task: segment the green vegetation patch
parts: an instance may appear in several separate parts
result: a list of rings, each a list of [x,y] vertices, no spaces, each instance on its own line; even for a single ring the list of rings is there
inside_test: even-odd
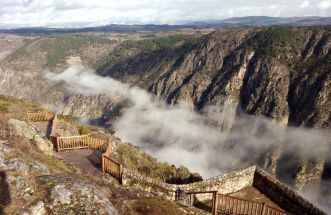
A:
[[[180,183],[186,183],[194,181],[198,181],[202,178],[198,175],[193,176],[186,167],[180,166],[182,167],[177,168],[173,165],[166,162],[160,162],[155,158],[149,155],[143,151],[138,147],[136,147],[130,144],[120,144],[116,146],[113,156],[119,156],[119,159],[124,166],[129,169],[133,170],[137,170],[140,174],[159,180],[163,182]]]
[[[10,108],[10,103],[7,101],[0,100],[0,112],[8,112],[9,106]]]
[[[155,48],[164,49],[173,47],[179,43],[182,42],[187,45],[191,44],[191,45],[196,43],[199,42],[200,38],[195,37],[187,35],[177,34],[179,35],[172,35],[164,37],[160,37],[156,38],[133,41],[132,40],[124,41],[121,45],[122,48],[127,49],[135,48],[139,49],[143,51],[150,51],[154,49]]]
[[[86,135],[90,133],[89,128],[87,126],[81,125],[78,127],[78,131],[80,135]]]
[[[266,55],[274,57],[284,48],[286,47],[293,46],[295,41],[295,34],[293,30],[293,28],[287,27],[271,27],[263,30],[259,32],[248,42],[248,46],[254,48],[254,49],[259,51],[260,54]]]
[[[66,115],[58,114],[57,116],[59,120],[61,120],[68,123],[72,124],[76,122],[74,118],[72,116],[68,115]]]
[[[36,39],[26,40],[25,38],[25,42],[24,45],[18,48],[9,55],[6,58],[10,61],[14,61],[20,58],[28,56],[28,52],[26,50],[27,46],[36,41],[39,38],[34,38]]]
[[[114,65],[122,59],[125,58],[127,53],[131,50],[137,49],[140,52],[149,52],[155,50],[162,50],[180,48],[189,48],[198,44],[202,42],[207,36],[199,36],[199,37],[188,35],[179,34],[177,35],[171,35],[162,37],[158,37],[140,40],[128,40],[123,42],[116,48],[107,56],[97,62],[93,67],[98,70],[101,68],[107,67],[109,68]]]
[[[113,41],[99,36],[94,35],[80,34],[56,34],[54,35],[46,36],[40,45],[41,49],[47,53],[47,66],[54,66],[63,60],[68,55],[77,53],[81,47],[88,46],[94,46],[113,43]]]
[[[9,96],[1,95],[0,93],[0,112],[14,112],[33,111],[39,111],[44,110],[43,108],[38,105],[29,103],[17,98]]]

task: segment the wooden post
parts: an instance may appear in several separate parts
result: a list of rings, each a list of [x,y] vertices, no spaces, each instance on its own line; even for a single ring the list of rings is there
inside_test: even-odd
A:
[[[190,205],[193,206],[193,202],[194,198],[193,199],[193,194],[191,194],[189,195]]]
[[[60,142],[59,144],[60,140],[59,138],[56,138],[57,152],[60,152]]]
[[[119,178],[119,183],[122,184],[123,170],[122,164],[121,163],[119,167],[120,171]]]
[[[263,215],[265,211],[266,206],[265,208],[265,202],[262,203],[261,215]]]
[[[51,132],[50,136],[55,136],[56,130],[57,120],[57,116],[58,115],[54,114],[54,117],[52,121],[52,125]]]
[[[217,191],[213,193],[213,201],[212,206],[213,206],[212,210],[212,214],[215,215],[217,215],[217,203],[218,205],[217,198]]]
[[[102,157],[102,172],[105,173],[105,159],[103,154]]]

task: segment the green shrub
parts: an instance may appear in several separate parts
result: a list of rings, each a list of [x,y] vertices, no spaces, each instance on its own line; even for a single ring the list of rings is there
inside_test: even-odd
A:
[[[10,96],[0,95],[0,112],[8,112],[11,106],[13,105],[15,110],[13,110],[18,112],[21,111],[40,111],[44,110],[43,108],[38,105],[28,103],[23,100]]]
[[[46,36],[42,42],[40,46],[42,50],[44,50],[47,54],[47,66],[54,66],[60,62],[67,56],[76,52],[82,47],[87,46],[94,46],[113,43],[114,41],[98,36],[93,35],[79,34],[53,34],[55,35]]]
[[[9,106],[10,108],[10,103],[9,102],[0,100],[0,112],[8,112]]]
[[[68,115],[63,115],[59,114],[57,115],[58,119],[62,120],[68,123],[75,123],[75,120],[72,116]]]
[[[188,35],[184,35],[178,34],[180,35],[173,35],[140,40],[127,40],[123,42],[116,48],[105,57],[97,61],[93,66],[96,70],[104,70],[105,66],[109,68],[114,65],[122,59],[125,59],[126,55],[130,49],[138,49],[143,52],[148,52],[154,50],[162,50],[176,48],[189,48],[199,43],[205,39],[205,36],[201,36],[197,37]],[[178,47],[175,45],[179,44]]]
[[[293,28],[285,27],[270,27],[265,29],[264,29],[256,34],[248,43],[248,47],[251,47],[259,51],[259,53],[270,56],[276,56],[280,50],[286,46],[289,46],[293,44],[295,39],[295,35],[293,31]]]
[[[114,152],[112,156],[118,156],[121,163],[127,168],[133,170],[137,170],[140,174],[148,176],[164,182],[182,183],[185,181],[189,182],[191,175],[192,175],[187,168],[182,166],[178,168],[166,162],[160,162],[155,158],[149,155],[143,151],[138,147],[134,146],[130,144],[120,144],[116,146],[116,147]],[[178,181],[178,177],[182,177]]]
[[[78,131],[80,135],[85,135],[89,134],[89,128],[87,126],[81,125],[78,127]]]

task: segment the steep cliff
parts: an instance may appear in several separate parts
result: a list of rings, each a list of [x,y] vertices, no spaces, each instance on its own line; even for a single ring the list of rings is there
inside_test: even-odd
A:
[[[301,28],[280,28],[220,30],[203,37],[198,42],[188,45],[144,52],[122,59],[98,70],[102,74],[117,78],[144,87],[172,104],[184,101],[193,106],[198,110],[205,110],[209,105],[222,104],[229,99],[240,108],[251,114],[262,114],[275,119],[285,125],[301,125],[317,127],[330,127],[330,91],[330,64],[331,60],[330,51],[331,33],[329,29],[303,27]]]
[[[274,119],[284,126],[303,126],[319,128],[330,128],[331,118],[331,50],[331,33],[330,28],[312,28],[308,27],[290,28],[282,28],[252,29],[234,29],[217,31],[201,38],[196,43],[183,43],[184,45],[150,51],[142,51],[138,54],[109,63],[99,69],[99,74],[111,76],[134,85],[143,87],[171,104],[177,104],[183,101],[196,110],[205,113],[209,107],[214,105],[219,106],[230,103],[236,107],[232,117],[243,111],[250,114],[263,115]],[[327,179],[325,172],[330,172],[330,166],[327,154],[322,154],[317,158],[310,158],[296,157],[295,152],[289,154],[287,145],[279,144],[279,145],[264,149],[262,154],[248,153],[251,155],[244,162],[256,162],[273,173],[278,177],[301,190],[308,190]],[[247,130],[257,130],[256,125],[252,124]],[[136,45],[135,50],[140,48]],[[241,140],[243,143],[248,140]]]

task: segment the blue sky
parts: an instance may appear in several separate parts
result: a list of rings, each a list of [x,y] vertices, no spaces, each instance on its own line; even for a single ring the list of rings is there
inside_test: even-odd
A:
[[[158,24],[180,24],[192,21],[215,19],[221,19],[240,16],[260,16],[258,15],[289,17],[296,16],[331,16],[331,0],[161,0],[69,0],[0,0],[0,27],[46,26],[51,27],[73,27],[103,25],[112,23],[119,24],[145,24],[149,23]]]

